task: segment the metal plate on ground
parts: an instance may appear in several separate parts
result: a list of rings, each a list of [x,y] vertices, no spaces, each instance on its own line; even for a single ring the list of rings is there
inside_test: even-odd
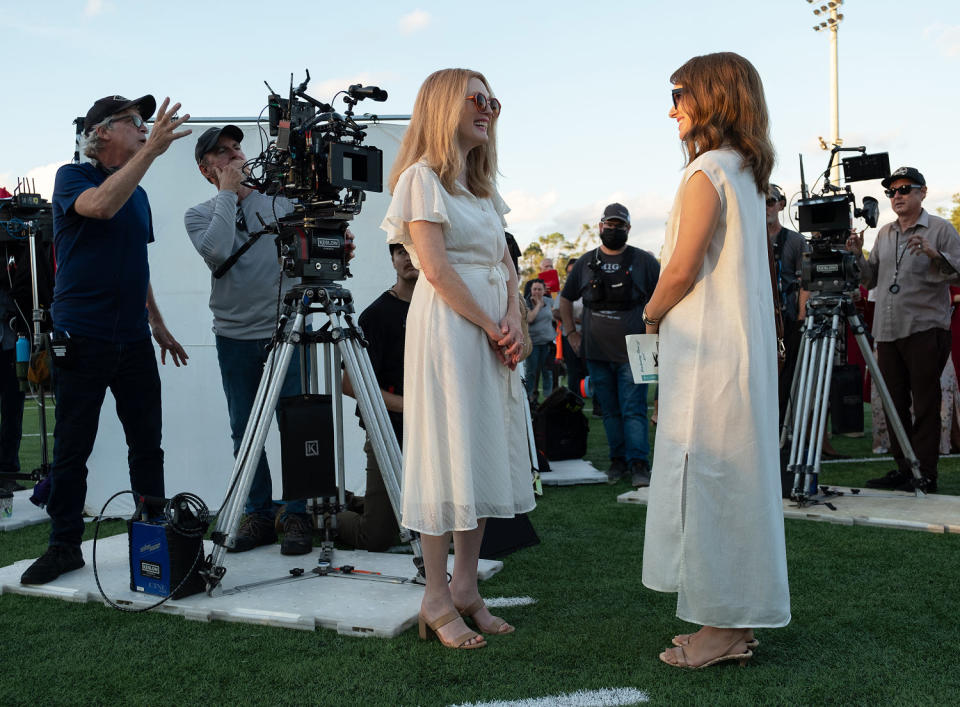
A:
[[[209,596],[205,593],[167,602],[155,610],[199,621],[222,620],[312,630],[318,627],[335,629],[341,635],[394,637],[416,623],[423,587],[416,584],[401,584],[332,575],[321,577],[311,574],[299,579],[252,588],[232,594]],[[45,585],[25,586],[19,584],[19,577],[34,560],[25,560],[0,569],[0,591],[80,602],[102,602],[92,571],[92,540],[82,545],[86,566]],[[223,584],[224,590],[276,578],[288,578],[290,569],[297,567],[310,571],[316,564],[317,552],[299,556],[281,556],[279,544],[228,555],[225,562],[227,571]],[[97,545],[97,564],[101,585],[112,600],[128,608],[140,608],[154,603],[161,598],[129,590],[128,536],[122,534],[100,540]],[[351,564],[357,569],[411,579],[415,574],[411,555],[337,550],[333,558],[335,566]],[[480,559],[479,577],[486,580],[503,568],[503,562]],[[448,570],[452,571],[453,555],[448,559]],[[211,547],[208,540],[205,544],[207,553]]]
[[[20,528],[38,524],[48,521],[49,517],[45,509],[37,507],[29,500],[34,489],[30,488],[22,491],[15,492],[13,496],[12,515],[8,518],[0,518],[0,531],[16,530]]]
[[[960,533],[960,497],[940,494],[930,494],[919,498],[912,493],[864,489],[857,493],[849,487],[832,486],[827,487],[843,495],[822,497],[823,502],[801,508],[792,500],[782,500],[785,518],[808,520],[834,523],[842,525],[855,525],[917,530],[936,533]],[[649,489],[643,488],[621,494],[617,498],[618,502],[647,504]],[[826,506],[824,502],[829,503],[833,508]]]
[[[558,486],[606,483],[607,479],[606,473],[598,470],[588,461],[581,459],[550,461],[551,471],[541,473],[541,483],[546,486]]]

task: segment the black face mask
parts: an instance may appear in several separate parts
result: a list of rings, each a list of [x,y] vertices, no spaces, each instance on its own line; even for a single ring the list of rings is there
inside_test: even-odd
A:
[[[601,243],[610,250],[619,250],[626,244],[628,233],[625,228],[604,228],[600,233]]]

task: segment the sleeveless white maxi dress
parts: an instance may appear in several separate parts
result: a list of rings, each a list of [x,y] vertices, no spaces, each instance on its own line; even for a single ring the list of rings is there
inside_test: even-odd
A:
[[[768,261],[764,199],[737,151],[722,149],[703,154],[686,167],[668,223],[663,258],[665,268],[676,246],[682,198],[688,179],[701,170],[716,188],[721,204],[721,219],[691,291],[665,315],[660,327],[659,384],[659,419],[646,522],[642,581],[650,589],[678,594],[677,617],[693,623],[728,628],[777,627],[789,624],[790,616],[779,471],[776,337]]]
[[[524,412],[525,396],[519,373],[500,364],[483,331],[450,308],[425,277],[418,278],[407,318],[405,341],[402,524],[409,529],[433,535],[476,528],[480,517],[510,517],[534,509],[530,456]],[[507,270],[501,262],[505,248],[503,215],[510,210],[498,195],[480,200],[464,189],[456,195],[446,192],[435,172],[422,160],[402,172],[381,228],[387,232],[387,243],[403,243],[417,269],[421,267],[409,233],[408,222],[422,220],[441,224],[448,258],[478,304],[498,323],[507,312]]]

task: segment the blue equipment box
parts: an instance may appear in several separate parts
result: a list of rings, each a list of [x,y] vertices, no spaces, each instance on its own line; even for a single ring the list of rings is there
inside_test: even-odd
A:
[[[203,591],[205,584],[198,571],[203,567],[203,546],[201,537],[189,537],[175,532],[164,522],[159,523],[131,520],[128,524],[130,567],[130,590],[166,597],[174,590],[173,599],[182,598]],[[189,572],[190,577],[183,581]]]

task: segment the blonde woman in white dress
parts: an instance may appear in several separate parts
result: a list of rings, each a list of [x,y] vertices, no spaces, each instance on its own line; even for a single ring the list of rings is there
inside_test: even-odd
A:
[[[501,107],[481,73],[462,69],[435,71],[422,85],[390,179],[393,200],[382,225],[390,243],[403,243],[421,274],[413,294],[406,329],[404,391],[402,524],[421,534],[426,580],[420,615],[420,638],[434,635],[449,648],[471,649],[486,646],[484,637],[466,628],[466,617],[484,634],[510,634],[515,628],[489,612],[478,592],[477,568],[486,517],[511,517],[534,508],[531,471],[524,414],[525,392],[516,368],[523,343],[517,289],[518,277],[506,248],[503,215],[509,210],[496,191],[496,123]],[[453,574],[447,583],[447,560],[452,532],[455,553]]]
[[[752,629],[787,625],[790,615],[779,475],[776,338],[765,226],[765,196],[774,159],[763,88],[755,68],[744,58],[730,52],[694,57],[673,74],[673,106],[668,113],[676,122],[688,161],[668,225],[660,279],[644,313],[648,333],[660,333],[660,391],[658,430],[646,522],[642,583],[653,590],[678,593],[677,617],[702,626],[696,633],[678,635],[659,659],[675,667],[698,668],[729,660],[747,661],[758,643]]]

